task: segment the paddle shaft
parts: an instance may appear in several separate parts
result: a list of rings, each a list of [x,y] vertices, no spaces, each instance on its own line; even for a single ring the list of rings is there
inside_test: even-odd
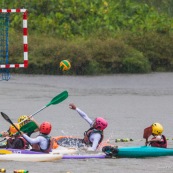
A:
[[[23,123],[25,121],[29,118],[31,118],[35,115],[40,112],[48,106],[45,106],[43,107],[39,110],[34,113],[27,118],[21,121],[19,124]]]
[[[30,115],[30,116],[19,123],[20,124],[25,121],[29,118],[33,117],[35,115],[40,112],[47,107],[51,106],[49,105],[54,105],[60,103],[65,100],[68,96],[68,92],[67,91],[63,91],[63,92],[54,97],[50,102],[39,110],[34,113],[35,114]]]

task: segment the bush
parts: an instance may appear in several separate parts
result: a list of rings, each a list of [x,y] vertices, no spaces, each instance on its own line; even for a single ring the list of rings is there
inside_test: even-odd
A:
[[[144,54],[144,55],[149,61],[150,62],[152,71],[163,71],[164,68],[164,71],[173,71],[172,60],[173,62],[173,35],[169,34],[160,34],[153,32],[146,32],[146,33],[142,35],[138,35],[134,34],[130,35],[130,34],[125,38],[127,43],[136,49]]]
[[[59,39],[55,37],[46,37],[43,35],[32,35],[29,37],[32,44],[29,44],[29,67],[26,69],[19,69],[13,71],[21,73],[40,74],[56,74],[63,75],[61,74],[72,75],[93,75],[104,74],[127,73],[147,73],[151,71],[173,71],[173,39],[171,39],[173,36],[167,36],[160,34],[152,33],[148,33],[140,35],[129,32],[121,34],[121,32],[113,38],[109,37],[105,38],[89,37],[88,39],[80,38],[76,38],[71,40],[67,40]],[[71,63],[72,67],[69,71],[63,73],[63,72],[59,70],[59,62],[64,59],[68,59]],[[20,43],[16,42],[12,47],[10,45],[10,51],[12,50],[13,54],[11,62],[15,61],[19,59],[18,52],[13,51],[14,50],[19,50],[18,48]],[[12,38],[16,39],[15,34]]]

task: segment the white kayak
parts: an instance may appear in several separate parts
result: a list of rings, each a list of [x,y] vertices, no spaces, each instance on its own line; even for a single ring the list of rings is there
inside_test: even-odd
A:
[[[22,161],[33,162],[49,162],[58,160],[62,159],[62,156],[64,155],[58,154],[3,154],[1,155],[0,156],[0,161],[20,161],[24,162]]]
[[[62,159],[63,155],[64,154],[58,154],[60,153],[55,154],[51,153],[46,153],[34,151],[29,150],[13,149],[0,149],[0,161],[20,161],[37,162],[48,162],[57,160]]]

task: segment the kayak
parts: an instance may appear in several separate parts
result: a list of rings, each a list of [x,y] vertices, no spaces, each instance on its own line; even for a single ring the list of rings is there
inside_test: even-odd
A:
[[[60,146],[68,148],[80,148],[85,147],[85,144],[83,143],[81,138],[70,136],[56,136],[58,137],[53,137],[54,139],[53,145],[53,149],[56,149],[60,147]]]
[[[55,154],[51,153],[45,154],[47,153],[33,151],[29,150],[12,149],[0,149],[0,161],[20,161],[37,162],[49,162],[58,160],[62,159],[63,155],[61,154]]]
[[[25,149],[26,150],[22,149],[13,149],[7,148],[9,149],[4,148],[2,149],[1,147],[0,152],[0,154],[44,154],[43,152],[31,151],[33,150]],[[57,149],[53,149],[49,154],[63,154],[61,155],[68,154],[73,154],[77,153],[78,150],[74,148],[67,148],[59,146]]]
[[[120,147],[104,146],[102,150],[107,156],[108,157],[129,158],[134,158],[151,157],[169,156],[173,156],[173,148],[163,148],[147,146],[140,146],[124,147]]]
[[[49,162],[58,160],[62,159],[62,155],[58,154],[3,154],[5,155],[0,155],[0,161],[20,161],[35,162]]]
[[[53,149],[56,149],[61,146],[67,148],[79,149],[86,148],[86,146],[83,142],[83,139],[79,138],[80,137],[68,136],[56,136],[58,137],[53,137],[55,140],[53,144]],[[102,141],[104,142],[101,142],[97,149],[97,151],[101,151],[104,146],[107,146],[111,144],[107,141]]]
[[[106,158],[106,155],[104,153],[86,154],[71,154],[65,155],[55,153],[57,154],[55,154],[52,152],[48,154],[46,154],[42,152],[38,152],[29,150],[11,149],[0,149],[0,161],[20,161],[37,162],[48,162],[57,160],[62,159],[102,159]]]

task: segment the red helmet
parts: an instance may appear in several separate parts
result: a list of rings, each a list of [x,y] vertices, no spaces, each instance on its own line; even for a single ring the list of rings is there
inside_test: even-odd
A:
[[[51,131],[52,127],[51,123],[47,122],[43,122],[40,126],[39,131],[40,129],[40,133],[47,134],[48,135]]]
[[[95,119],[94,128],[95,128],[99,130],[103,130],[108,126],[108,122],[104,119],[100,117],[98,117]]]

